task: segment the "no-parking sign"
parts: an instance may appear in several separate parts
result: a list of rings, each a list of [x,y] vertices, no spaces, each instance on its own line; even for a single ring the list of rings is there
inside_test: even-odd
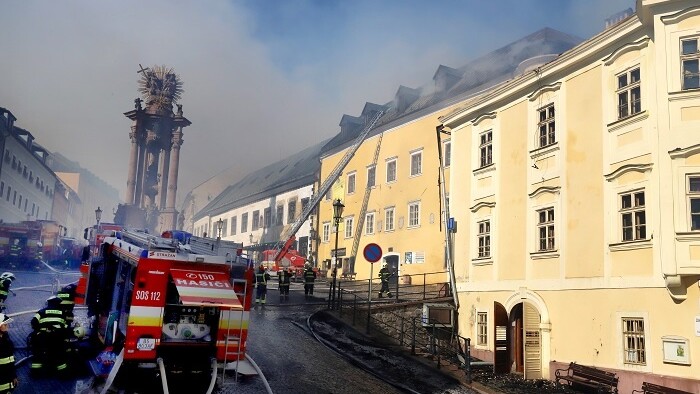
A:
[[[378,244],[374,243],[370,243],[365,246],[363,253],[364,257],[368,262],[372,263],[376,262],[380,260],[382,256],[382,249]]]

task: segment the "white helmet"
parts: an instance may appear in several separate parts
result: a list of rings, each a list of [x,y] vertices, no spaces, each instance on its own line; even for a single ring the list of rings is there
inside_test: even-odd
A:
[[[6,315],[7,314],[0,313],[0,326],[10,323],[13,319]]]
[[[14,281],[16,278],[14,274],[10,272],[2,272],[4,273],[0,274],[0,279],[9,279],[10,281]]]
[[[76,338],[81,339],[86,336],[86,331],[84,327],[80,326],[78,326],[73,329],[73,333]]]
[[[41,242],[37,242],[37,247],[41,248],[42,246],[43,248],[43,244]]]

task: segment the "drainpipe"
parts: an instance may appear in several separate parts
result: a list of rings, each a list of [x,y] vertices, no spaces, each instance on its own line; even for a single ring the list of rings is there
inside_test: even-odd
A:
[[[452,245],[451,232],[447,226],[447,222],[450,218],[445,187],[445,172],[442,153],[442,148],[441,133],[450,134],[449,131],[444,130],[444,125],[440,125],[436,127],[437,148],[440,168],[438,178],[440,197],[440,202],[442,209],[442,220],[441,225],[444,224],[445,240],[445,260],[449,275],[450,283],[452,289],[453,301],[457,312],[459,309],[459,303],[457,294],[456,283],[452,253]]]

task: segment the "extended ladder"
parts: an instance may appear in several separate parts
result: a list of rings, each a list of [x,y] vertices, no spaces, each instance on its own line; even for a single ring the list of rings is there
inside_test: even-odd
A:
[[[306,220],[330,189],[332,185],[352,158],[374,126],[386,111],[381,110],[369,121],[363,130],[348,149],[342,159],[337,163],[335,167],[326,179],[320,186],[318,191],[312,196],[309,202],[291,227],[285,233],[276,244],[273,249],[278,251],[275,257],[275,262],[284,254],[293,240],[295,235],[305,222]],[[285,240],[284,244],[282,240]]]
[[[351,261],[350,271],[354,272],[354,260],[357,254],[364,224],[366,217],[366,213],[372,188],[368,185],[366,185],[362,206],[359,214],[357,226],[350,255]],[[375,179],[376,177],[376,167],[383,137],[383,133],[381,133],[378,139],[373,158],[372,165],[375,169]]]

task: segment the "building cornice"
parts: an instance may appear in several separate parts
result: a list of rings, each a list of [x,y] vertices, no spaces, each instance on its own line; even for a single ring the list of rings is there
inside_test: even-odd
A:
[[[629,164],[621,166],[612,172],[608,174],[604,175],[605,179],[609,182],[614,180],[624,174],[630,172],[639,172],[641,173],[649,171],[653,168],[653,164],[649,163],[645,164]]]
[[[603,63],[607,66],[609,66],[615,62],[619,57],[628,52],[641,49],[647,47],[650,40],[648,37],[646,37],[632,43],[627,43],[623,45],[614,51],[607,57],[603,59]]]

